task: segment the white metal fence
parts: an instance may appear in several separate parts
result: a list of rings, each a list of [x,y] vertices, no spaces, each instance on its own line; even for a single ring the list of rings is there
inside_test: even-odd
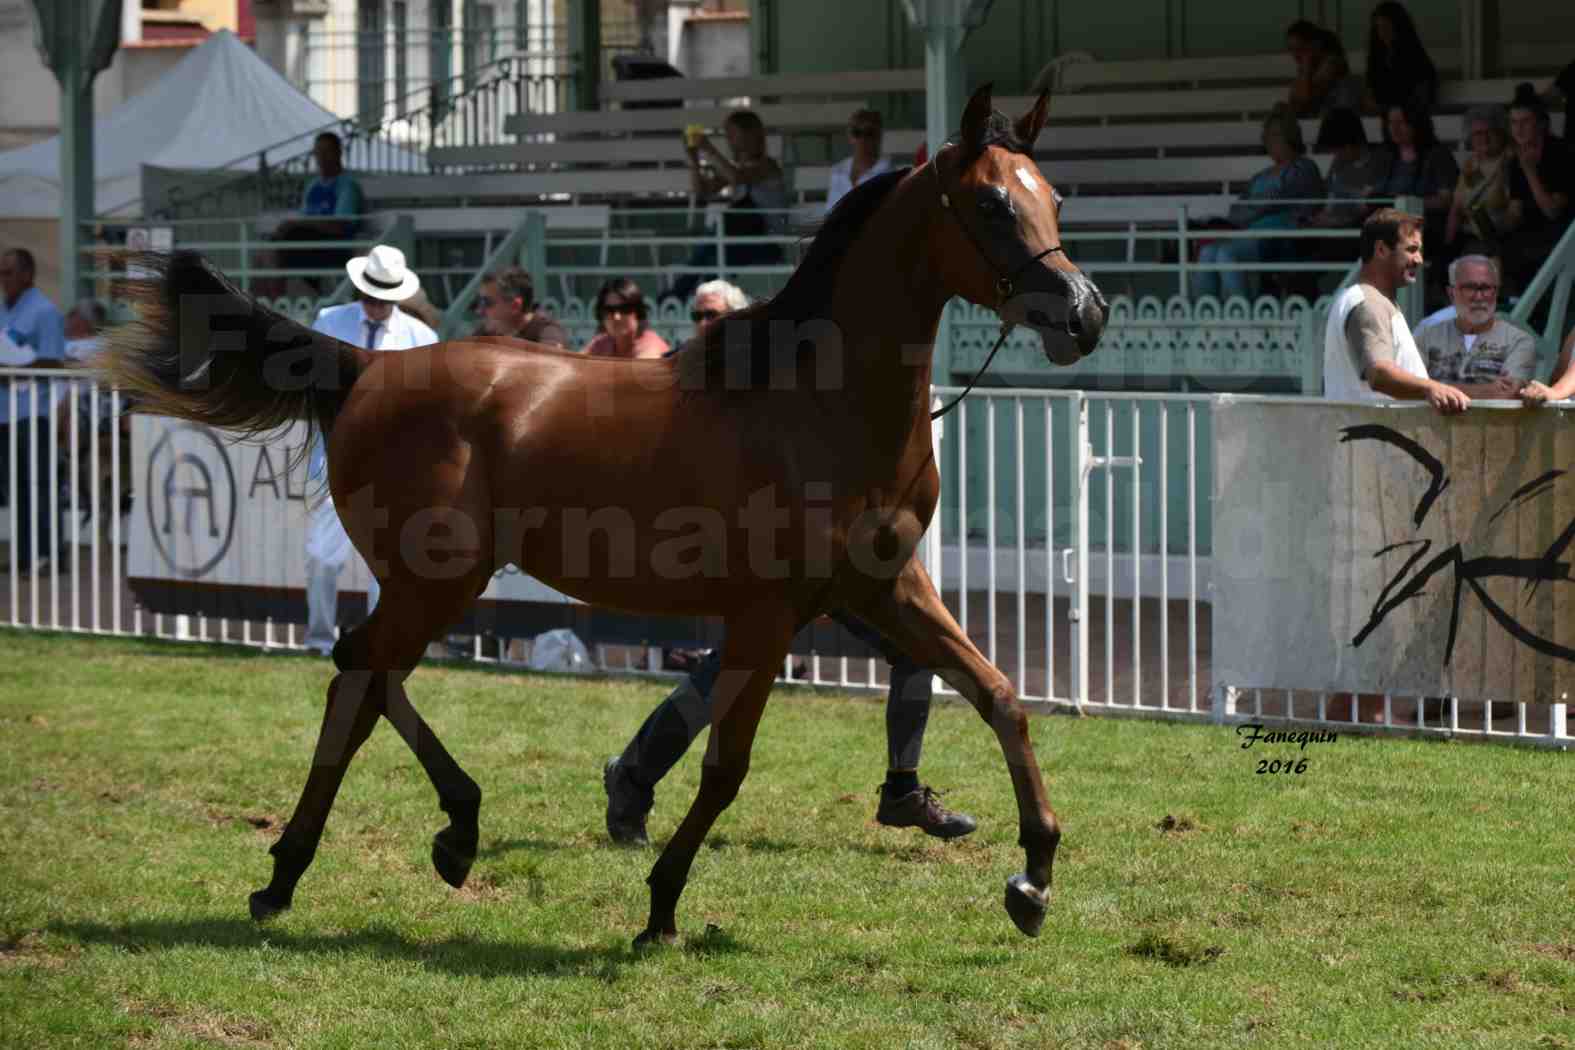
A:
[[[948,605],[985,654],[1013,680],[1024,699],[1048,706],[1122,715],[1235,722],[1289,719],[1339,729],[1388,730],[1568,745],[1564,705],[1488,704],[1422,698],[1271,694],[1214,678],[1211,665],[1212,611],[1207,523],[1213,514],[1206,460],[1213,397],[999,389],[974,392],[938,429],[943,499],[927,540],[927,561]],[[128,472],[131,453],[119,395],[70,370],[0,370],[9,425],[3,429],[6,560],[3,622],[13,627],[224,642],[272,648],[296,648],[296,623],[155,614],[141,608],[126,584],[128,517],[148,500],[169,497]],[[789,658],[784,681],[879,688],[886,672],[875,660]],[[521,662],[529,649],[526,640],[477,636],[450,653],[486,661]],[[654,670],[648,650],[622,647],[601,652],[607,669]],[[983,485],[982,506],[968,491]]]

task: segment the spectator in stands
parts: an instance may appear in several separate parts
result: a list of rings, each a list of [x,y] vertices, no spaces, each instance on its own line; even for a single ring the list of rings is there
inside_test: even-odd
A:
[[[883,124],[880,113],[872,109],[859,109],[850,118],[847,133],[852,150],[851,155],[833,166],[830,171],[825,209],[828,214],[840,199],[865,179],[890,171],[893,167],[882,151]]]
[[[314,140],[313,155],[319,174],[306,185],[299,208],[301,217],[288,220],[274,234],[274,241],[323,241],[346,240],[354,237],[359,227],[358,217],[364,212],[364,199],[360,184],[344,170],[341,139],[333,132],[323,132]],[[280,253],[280,262],[287,269],[336,270],[343,265],[354,249],[289,249]],[[315,288],[320,289],[320,277],[305,278]]]
[[[1361,97],[1361,84],[1352,76],[1343,46],[1336,34],[1305,20],[1299,20],[1288,27],[1286,35],[1287,47],[1295,63],[1296,71],[1287,100],[1293,114],[1297,116],[1315,116],[1331,108],[1359,108]]]
[[[1365,220],[1360,240],[1361,267],[1357,281],[1332,302],[1325,331],[1325,397],[1336,400],[1425,400],[1443,415],[1461,412],[1469,406],[1470,398],[1458,389],[1429,379],[1423,359],[1394,297],[1400,287],[1414,283],[1422,268],[1422,217],[1384,207]]]
[[[435,331],[397,306],[408,299],[421,287],[419,277],[407,267],[403,252],[390,245],[375,245],[366,256],[352,258],[344,267],[358,296],[352,303],[322,308],[312,328],[353,345],[380,352],[400,351],[439,342]],[[339,519],[326,483],[327,460],[321,436],[314,436],[307,477],[316,484],[322,495],[311,511],[306,540],[306,560],[308,625],[303,644],[310,650],[326,656],[332,655],[338,618],[338,575],[355,551]],[[376,605],[379,589],[375,576],[369,576],[368,615]]]
[[[693,193],[705,199],[725,192],[729,201],[722,218],[724,238],[768,236],[782,229],[781,215],[788,203],[785,176],[778,162],[768,155],[766,129],[758,116],[749,110],[738,110],[727,116],[723,128],[733,158],[727,159],[703,134],[686,143]],[[781,245],[766,243],[725,245],[725,260],[718,260],[715,245],[700,245],[687,261],[690,267],[712,267],[723,261],[729,266],[771,265],[782,260]],[[698,284],[709,278],[703,273],[684,274],[660,298],[687,299]]]
[[[1299,124],[1286,107],[1280,105],[1265,121],[1262,131],[1263,148],[1274,162],[1253,177],[1246,191],[1230,209],[1228,225],[1241,230],[1281,230],[1296,227],[1313,206],[1304,202],[1324,198],[1324,182],[1315,162],[1307,154]],[[1199,256],[1202,263],[1253,263],[1286,257],[1284,250],[1270,244],[1270,237],[1218,239],[1205,244]],[[1196,296],[1213,295],[1222,298],[1250,295],[1249,274],[1243,271],[1204,271],[1195,276],[1192,293]]]
[[[508,267],[487,275],[481,284],[475,305],[482,318],[476,334],[514,337],[527,341],[568,348],[568,334],[555,320],[538,310],[531,275],[521,267]]]
[[[696,289],[694,304],[690,314],[692,322],[696,325],[695,336],[699,337],[712,324],[728,313],[746,308],[749,304],[749,297],[738,287],[724,280],[714,280],[701,285]]]
[[[1505,223],[1506,234],[1502,246],[1507,282],[1513,292],[1524,291],[1548,256],[1570,222],[1570,198],[1575,189],[1575,160],[1566,141],[1550,134],[1551,122],[1548,108],[1528,82],[1518,86],[1510,108],[1510,133],[1515,147],[1507,178],[1510,201]]]
[[[1443,233],[1459,172],[1453,153],[1438,140],[1431,115],[1421,104],[1413,102],[1389,107],[1385,116],[1390,142],[1390,162],[1388,174],[1378,187],[1379,194],[1386,197],[1413,196],[1422,198],[1429,226],[1436,224],[1438,233]]]
[[[648,306],[638,285],[630,278],[615,278],[606,282],[597,293],[595,313],[602,330],[584,349],[588,355],[635,359],[661,357],[669,353],[669,343],[648,326]]]
[[[1520,392],[1520,398],[1529,408],[1552,401],[1566,400],[1575,397],[1575,369],[1572,365],[1572,360],[1575,356],[1575,330],[1566,338],[1553,370],[1551,387],[1533,379]]]
[[[1473,107],[1465,116],[1471,150],[1456,184],[1446,225],[1445,243],[1471,249],[1462,243],[1461,237],[1479,247],[1497,246],[1506,223],[1510,201],[1508,186],[1508,126],[1506,110],[1497,104]]]
[[[1415,102],[1424,109],[1431,110],[1438,98],[1438,73],[1423,44],[1410,14],[1401,3],[1386,0],[1375,7],[1371,16],[1367,56],[1365,108],[1369,112],[1385,114],[1393,107]]]
[[[1390,167],[1387,175],[1378,188],[1379,195],[1385,197],[1414,196],[1423,200],[1424,240],[1433,255],[1435,277],[1430,283],[1430,292],[1435,303],[1443,290],[1442,268],[1451,258],[1445,235],[1459,170],[1452,151],[1438,141],[1430,113],[1421,103],[1413,101],[1389,108],[1386,117],[1389,139]]]
[[[1419,327],[1415,335],[1429,378],[1456,387],[1471,398],[1494,399],[1515,398],[1532,377],[1536,361],[1536,345],[1532,334],[1496,316],[1496,306],[1500,285],[1500,270],[1496,261],[1483,255],[1463,255],[1448,265],[1449,289],[1457,314],[1451,323]]]
[[[0,382],[0,498],[8,498],[13,480],[18,494],[12,522],[10,558],[0,566],[0,570],[15,565],[23,575],[32,571],[34,555],[39,555],[38,570],[46,569],[56,552],[56,527],[47,508],[52,477],[47,426],[51,408],[43,388],[38,389],[35,405],[34,384],[19,380]],[[37,368],[60,367],[65,357],[64,319],[57,307],[35,286],[36,262],[30,251],[19,247],[0,252],[0,367]],[[7,449],[15,446],[16,478],[8,477],[11,459]],[[35,537],[33,517],[37,516],[41,534]]]
[[[1360,115],[1352,109],[1340,108],[1330,112],[1323,118],[1314,150],[1333,153],[1326,176],[1328,203],[1321,209],[1307,217],[1306,224],[1313,227],[1339,229],[1359,227],[1372,206],[1366,202],[1388,176],[1392,156],[1387,150],[1369,143]],[[1348,257],[1348,244],[1343,241],[1319,242],[1330,245],[1344,258]]]

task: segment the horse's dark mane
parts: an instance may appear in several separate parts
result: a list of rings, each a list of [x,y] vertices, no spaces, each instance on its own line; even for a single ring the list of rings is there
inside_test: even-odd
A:
[[[689,346],[684,356],[704,361],[705,389],[765,389],[771,385],[773,370],[813,352],[813,345],[807,342],[793,348],[790,354],[772,355],[773,322],[792,321],[795,325],[826,318],[841,266],[856,237],[894,189],[913,169],[905,167],[867,179],[844,196],[816,229],[808,250],[783,289],[770,299],[733,312],[709,329],[702,344]],[[1013,123],[1002,114],[993,110],[985,123],[977,150],[962,157],[961,165],[968,168],[986,148],[994,146],[1016,154],[1032,156],[1031,146],[1017,136]]]
[[[905,167],[867,179],[842,198],[818,227],[806,253],[784,287],[772,298],[727,315],[721,322],[712,326],[701,345],[690,347],[684,356],[694,353],[704,357],[707,389],[718,389],[717,383],[725,383],[728,388],[764,389],[772,383],[771,322],[790,321],[797,323],[820,318],[827,314],[841,264],[857,235],[911,169]],[[748,353],[747,374],[741,360],[729,369],[728,359]],[[794,356],[809,351],[808,343],[795,349]],[[748,323],[747,342],[742,324]]]

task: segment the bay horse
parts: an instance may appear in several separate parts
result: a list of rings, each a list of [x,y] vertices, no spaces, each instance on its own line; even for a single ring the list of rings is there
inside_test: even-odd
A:
[[[516,341],[462,340],[395,354],[370,354],[265,310],[192,252],[141,259],[155,277],[132,286],[140,317],[113,334],[102,366],[108,379],[141,400],[141,410],[255,435],[306,418],[327,435],[330,490],[349,535],[383,586],[372,616],[340,639],[313,762],[297,807],[275,845],[272,880],[249,899],[257,921],[290,907],[349,764],[381,715],[395,727],[429,775],[450,823],[435,835],[431,860],[445,882],[462,886],[476,855],[481,792],[411,705],[404,683],[431,641],[464,614],[497,569],[510,562],[565,594],[636,613],[721,616],[726,628],[710,738],[698,796],[649,873],[650,917],[635,944],[676,941],[675,909],[702,839],[741,788],[762,709],[795,632],[821,612],[853,612],[964,695],[997,735],[1015,792],[1027,871],[1008,880],[1005,908],[1022,932],[1036,936],[1044,920],[1060,828],[1049,804],[1016,690],[959,629],[913,552],[935,511],[940,485],[931,442],[931,356],[944,304],[957,295],[1037,331],[1052,362],[1070,364],[1096,348],[1108,309],[1101,295],[1060,246],[1058,196],[1029,156],[1047,115],[1048,95],[1014,122],[993,111],[988,85],[968,101],[958,137],[922,166],[868,179],[836,206],[780,294],[714,324],[702,340],[663,360],[598,359]]]

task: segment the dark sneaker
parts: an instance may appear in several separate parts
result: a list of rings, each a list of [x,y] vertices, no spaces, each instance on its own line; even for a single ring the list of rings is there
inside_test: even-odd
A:
[[[877,823],[890,827],[919,827],[928,835],[945,839],[955,838],[967,835],[976,829],[976,822],[971,816],[949,810],[940,804],[938,794],[926,784],[902,796],[892,797],[882,787],[876,818]]]
[[[654,803],[654,792],[635,783],[620,763],[620,756],[614,756],[607,761],[604,767],[603,780],[608,799],[606,814],[606,829],[615,843],[627,845],[647,845],[646,818]]]

